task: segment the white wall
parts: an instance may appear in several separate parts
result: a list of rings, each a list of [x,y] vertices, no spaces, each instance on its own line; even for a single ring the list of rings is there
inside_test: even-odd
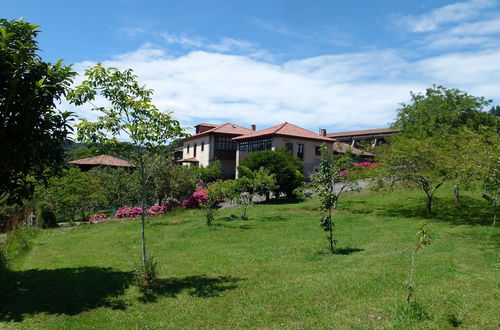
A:
[[[196,157],[199,161],[199,165],[205,167],[210,164],[210,150],[213,149],[210,136],[205,136],[199,138],[183,142],[183,158],[190,158],[194,157],[194,148],[196,143]],[[204,143],[204,151],[201,150],[202,143]],[[189,146],[189,153],[188,150],[188,144]]]

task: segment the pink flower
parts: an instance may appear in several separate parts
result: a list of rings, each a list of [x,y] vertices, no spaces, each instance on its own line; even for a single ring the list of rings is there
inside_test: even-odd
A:
[[[107,218],[107,215],[103,213],[99,213],[101,214],[95,214],[91,216],[88,220],[88,221],[92,223],[96,223],[101,221]]]

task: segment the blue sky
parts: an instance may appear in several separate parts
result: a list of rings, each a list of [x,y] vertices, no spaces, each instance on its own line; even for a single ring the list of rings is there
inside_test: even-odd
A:
[[[408,101],[410,91],[420,92],[434,84],[463,89],[475,95],[489,97],[498,105],[500,89],[500,5],[498,0],[440,1],[435,0],[411,1],[270,1],[46,1],[8,1],[0,9],[0,17],[23,18],[39,25],[42,32],[39,38],[43,58],[52,62],[62,57],[66,63],[73,63],[78,72],[98,61],[110,66],[133,68],[143,82],[156,91],[154,100],[160,108],[172,110],[185,127],[204,121],[219,123],[230,121],[244,125],[257,124],[259,128],[287,121],[316,131],[320,127],[333,131],[387,126],[393,119],[400,102]],[[91,118],[95,115],[84,109],[77,109],[79,115]]]

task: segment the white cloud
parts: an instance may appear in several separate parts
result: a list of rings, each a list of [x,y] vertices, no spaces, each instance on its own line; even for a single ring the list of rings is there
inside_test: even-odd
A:
[[[464,22],[476,18],[484,9],[489,8],[495,5],[496,0],[468,0],[470,1],[458,2],[435,9],[428,13],[418,16],[408,15],[400,16],[396,19],[396,23],[405,27],[414,32],[428,32],[436,30],[445,24],[451,23]]]
[[[384,126],[393,119],[400,103],[408,100],[410,91],[420,92],[434,83],[456,88],[464,89],[473,94],[498,99],[500,87],[500,49],[479,52],[457,53],[433,57],[418,61],[407,60],[397,50],[384,50],[350,54],[321,56],[291,61],[281,64],[271,63],[244,55],[234,55],[205,51],[194,51],[174,58],[164,50],[148,44],[135,51],[120,55],[102,63],[106,66],[133,69],[143,83],[155,90],[154,103],[162,109],[172,110],[184,126],[191,126],[202,120],[221,122],[230,121],[244,125],[256,124],[261,128],[286,121],[314,130],[322,127],[331,130],[364,128]]]

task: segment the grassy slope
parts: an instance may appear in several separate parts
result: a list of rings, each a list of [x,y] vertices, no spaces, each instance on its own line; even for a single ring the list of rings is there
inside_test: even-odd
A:
[[[406,294],[403,283],[406,279],[418,220],[423,206],[420,194],[413,192],[398,192],[385,195],[370,193],[347,193],[337,214],[336,235],[344,255],[327,255],[325,235],[319,227],[317,201],[313,200],[297,204],[261,205],[251,208],[249,221],[234,220],[229,215],[239,214],[241,210],[229,209],[218,212],[214,228],[204,227],[202,211],[192,211],[155,218],[147,228],[148,248],[157,259],[162,280],[155,302],[143,303],[137,288],[128,284],[140,250],[139,221],[132,220],[45,231],[36,238],[32,251],[13,265],[22,291],[10,293],[8,306],[0,316],[11,321],[3,324],[16,328],[144,328],[226,328],[245,327],[268,328],[336,327],[341,328],[449,328],[454,319],[465,327],[483,329],[496,328],[498,322],[498,229],[485,225],[490,217],[479,200],[463,197],[472,205],[458,212],[451,204],[450,191],[442,191],[436,205],[437,217],[429,224],[433,234],[433,243],[417,255],[415,297],[430,317],[426,320],[411,319],[400,312]]]

